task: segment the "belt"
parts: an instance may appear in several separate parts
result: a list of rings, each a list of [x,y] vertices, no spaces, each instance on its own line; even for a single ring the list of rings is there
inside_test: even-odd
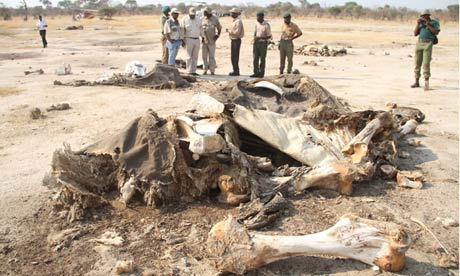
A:
[[[197,37],[187,37],[185,38],[194,39],[200,39]]]
[[[419,39],[419,42],[433,42],[433,39]]]

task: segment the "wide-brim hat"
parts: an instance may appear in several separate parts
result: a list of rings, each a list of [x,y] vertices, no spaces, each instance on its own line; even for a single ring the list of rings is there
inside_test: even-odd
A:
[[[425,10],[421,15],[422,16],[427,15],[431,15],[431,14],[429,10]]]
[[[171,10],[171,14],[176,13],[176,14],[180,14],[181,12],[178,10],[180,9],[174,8]]]
[[[191,15],[196,15],[196,9],[192,7],[189,9],[189,10],[188,14]]]
[[[206,7],[202,10],[210,14],[212,13],[212,9],[210,7]]]
[[[231,13],[235,13],[238,14],[242,12],[237,8],[233,8],[229,11]]]

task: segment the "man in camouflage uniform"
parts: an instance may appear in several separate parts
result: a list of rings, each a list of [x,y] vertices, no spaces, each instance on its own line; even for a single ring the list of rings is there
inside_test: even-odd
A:
[[[164,64],[168,64],[168,55],[169,57],[168,49],[166,46],[166,42],[167,40],[165,35],[164,34],[164,25],[165,23],[169,18],[170,7],[168,6],[163,6],[162,8],[162,12],[163,14],[160,20],[161,32],[162,53],[162,63]]]
[[[421,16],[417,21],[414,31],[414,36],[419,36],[418,42],[416,44],[415,54],[414,58],[415,62],[415,83],[410,86],[413,88],[420,87],[419,79],[421,75],[421,68],[423,68],[423,73],[425,81],[424,91],[429,90],[429,79],[431,75],[430,69],[430,65],[432,54],[433,43],[437,39],[436,35],[438,35],[440,31],[440,27],[439,22],[430,18],[430,13],[426,11]]]
[[[284,21],[284,25],[283,23],[279,48],[280,52],[280,74],[284,74],[285,63],[286,57],[288,60],[287,73],[289,74],[292,72],[294,47],[293,40],[301,36],[302,32],[298,26],[295,23],[291,22],[291,13],[287,13],[283,15]]]
[[[249,77],[264,77],[265,71],[265,65],[268,43],[268,42],[272,37],[270,25],[264,19],[264,12],[260,10],[257,14],[257,20],[254,33],[253,56],[253,66],[254,74]]]
[[[202,54],[204,74],[205,76],[210,69],[211,75],[215,75],[216,62],[215,57],[216,45],[216,41],[220,36],[222,27],[217,17],[212,14],[211,8],[207,7],[204,10],[204,15],[201,20],[201,26],[202,48]]]

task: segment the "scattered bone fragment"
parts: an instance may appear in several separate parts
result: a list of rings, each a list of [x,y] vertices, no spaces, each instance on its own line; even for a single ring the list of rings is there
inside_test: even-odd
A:
[[[418,125],[417,121],[413,119],[410,119],[403,125],[400,131],[400,134],[404,136],[405,135],[409,134],[414,133]]]
[[[232,176],[226,175],[221,175],[218,180],[218,185],[221,192],[218,197],[219,202],[235,206],[241,203],[249,201],[249,197],[246,191],[242,190],[242,188],[236,181]]]
[[[44,70],[40,68],[40,69],[29,71],[28,70],[24,71],[25,76],[26,75],[35,74],[40,75],[44,74]]]
[[[60,111],[67,110],[71,108],[69,104],[67,103],[61,103],[54,105],[54,104],[47,108],[46,110],[47,112],[54,111]]]
[[[71,68],[70,64],[64,63],[62,66],[55,70],[55,75],[61,76],[62,75],[67,75],[71,74]]]
[[[422,189],[423,185],[422,181],[424,180],[423,175],[419,172],[415,172],[399,171],[396,177],[398,186],[406,188],[418,189]]]
[[[443,226],[443,227],[447,228],[452,227],[458,227],[459,225],[459,224],[458,220],[453,219],[449,218],[443,218],[437,217],[435,220],[435,222],[440,222]]]
[[[386,164],[381,166],[380,165],[380,170],[384,173],[387,178],[392,179],[395,177],[398,171],[397,171],[396,167],[395,167],[391,165]]]
[[[29,114],[31,119],[35,120],[39,119],[44,118],[44,116],[42,112],[39,108],[36,107],[31,109]]]
[[[416,147],[420,146],[421,142],[422,141],[412,138],[407,140],[408,145]]]
[[[48,244],[52,247],[54,251],[59,251],[62,249],[70,247],[70,246],[73,241],[73,240],[77,239],[83,235],[84,235],[84,231],[79,227],[76,227],[72,228],[66,229],[56,233],[53,232],[48,235],[47,240]]]
[[[375,265],[386,271],[396,272],[401,270],[404,266],[406,252],[410,244],[410,238],[405,230],[393,223],[366,220],[350,215],[346,215],[330,228],[318,233],[301,236],[274,236],[258,234],[254,232],[250,232],[231,217],[214,225],[208,235],[207,247],[214,260],[217,268],[220,272],[229,272],[241,274],[273,262],[297,256],[324,255],[343,257],[355,259],[370,265]]]
[[[110,230],[108,230],[102,234],[100,238],[97,239],[93,239],[93,241],[106,245],[115,246],[119,246],[123,245],[124,241],[124,240],[117,232]]]
[[[128,181],[124,183],[121,189],[120,190],[121,197],[120,199],[125,205],[128,204],[131,199],[134,195],[136,191],[135,185],[136,180],[134,177],[130,177]]]
[[[400,150],[398,153],[398,157],[403,158],[401,159],[406,159],[410,157],[410,153],[406,151]]]
[[[117,274],[130,273],[134,271],[134,262],[131,260],[119,260],[115,265],[115,271]]]

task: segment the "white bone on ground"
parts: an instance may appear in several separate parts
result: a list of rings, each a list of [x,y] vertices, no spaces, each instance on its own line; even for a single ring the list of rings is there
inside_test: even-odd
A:
[[[401,134],[404,135],[409,134],[414,132],[418,125],[417,121],[413,119],[410,119],[403,125],[400,131]]]
[[[225,221],[215,225],[210,232],[208,240],[208,249],[224,259],[218,261],[221,271],[240,273],[280,260],[298,256],[322,255],[337,256],[355,259],[370,265],[376,265],[377,260],[391,255],[390,248],[391,238],[383,231],[356,219],[352,216],[344,216],[332,227],[322,232],[300,236],[281,236],[263,235],[252,233],[243,233],[246,231],[231,217]],[[396,250],[402,254],[407,250],[410,239],[406,234],[399,236],[403,231],[399,230],[398,237],[402,237],[402,242]],[[383,229],[389,229],[386,224]]]
[[[124,240],[118,233],[114,231],[109,230],[105,232],[104,232],[100,238],[98,239],[94,239],[91,241],[95,241],[95,242],[107,245],[116,246],[121,246],[124,242]]]
[[[284,94],[284,91],[278,86],[270,82],[266,81],[260,81],[255,84],[254,87],[266,88],[271,90],[275,92],[281,96],[285,95]]]
[[[129,202],[135,193],[136,190],[134,185],[135,181],[135,179],[134,177],[130,177],[130,178],[123,186],[120,190],[121,196],[121,201],[125,203],[125,204]]]
[[[400,187],[416,189],[422,189],[423,187],[423,183],[420,181],[413,181],[411,180],[407,177],[398,173],[397,176],[397,183]]]
[[[125,74],[129,75],[127,76],[132,76],[141,77],[145,76],[146,72],[146,68],[141,62],[137,60],[134,60],[126,64],[125,69]]]

